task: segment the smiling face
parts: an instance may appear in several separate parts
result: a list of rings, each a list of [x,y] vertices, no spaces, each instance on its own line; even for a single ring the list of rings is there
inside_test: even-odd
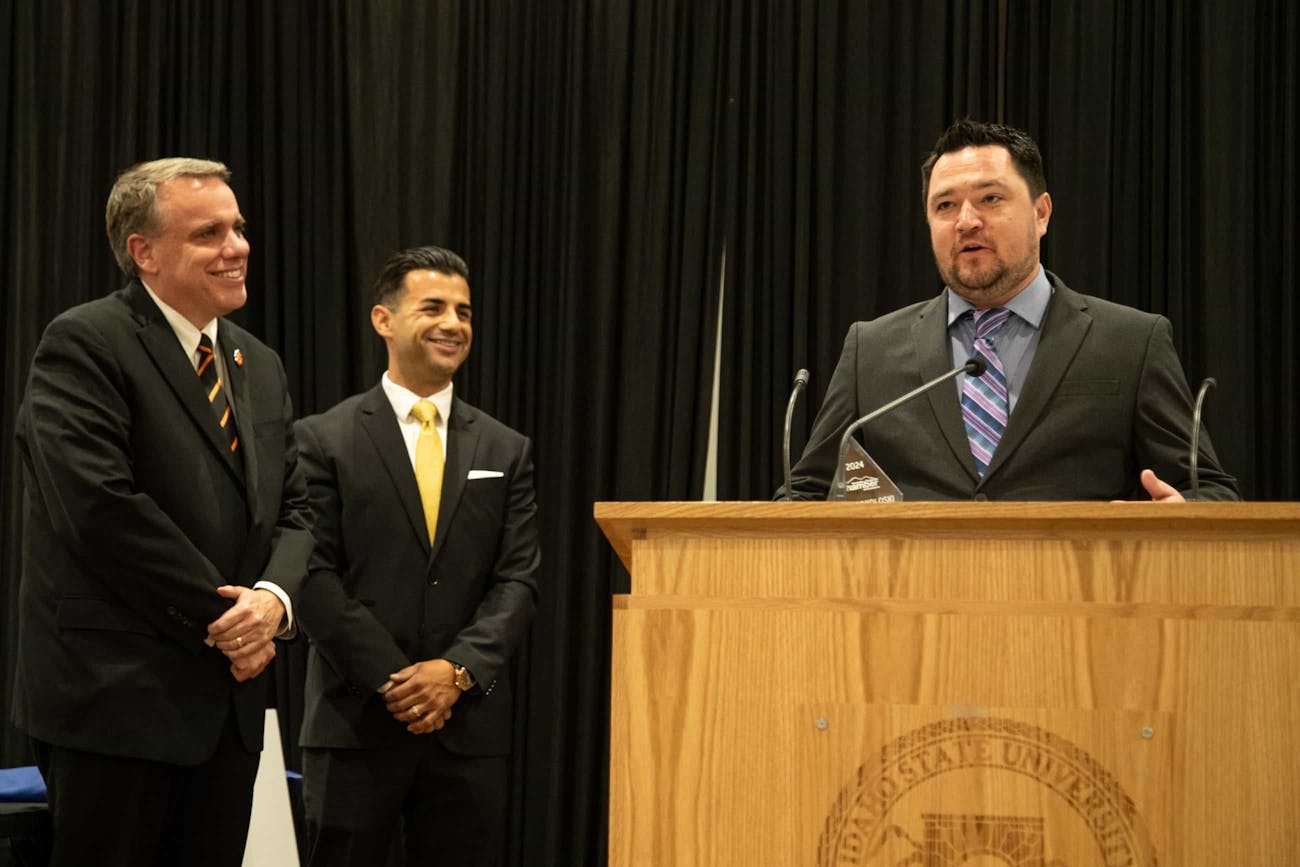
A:
[[[165,181],[158,186],[154,221],[158,229],[130,235],[126,244],[142,278],[163,301],[200,329],[216,317],[223,316],[243,306],[247,299],[245,284],[250,246],[244,235],[245,223],[232,189],[218,177],[185,177]]]
[[[1001,306],[1025,288],[1039,269],[1039,240],[1046,232],[1051,213],[1051,197],[1045,192],[1032,200],[1027,183],[1016,170],[1008,150],[1000,145],[969,147],[940,156],[930,176],[927,209],[933,251],[940,274],[951,289],[974,306],[983,309]]]
[[[388,372],[391,379],[421,397],[426,397],[445,388],[468,355],[472,341],[470,290],[464,277],[433,270],[413,270],[405,274],[394,307],[379,303],[372,308],[372,325],[386,343],[388,352]]]

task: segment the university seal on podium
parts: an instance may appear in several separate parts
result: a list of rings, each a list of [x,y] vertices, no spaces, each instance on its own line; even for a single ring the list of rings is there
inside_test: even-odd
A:
[[[881,749],[878,758],[859,767],[855,780],[842,791],[826,821],[818,849],[818,867],[922,865],[926,867],[1010,865],[1020,867],[1155,867],[1157,860],[1145,827],[1132,800],[1108,771],[1075,744],[1035,726],[1009,719],[974,717],[938,721],[909,732]]]

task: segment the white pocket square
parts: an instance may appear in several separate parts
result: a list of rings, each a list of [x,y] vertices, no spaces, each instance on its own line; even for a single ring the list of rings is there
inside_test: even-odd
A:
[[[503,471],[470,469],[467,475],[467,480],[485,479],[492,478],[499,478],[503,476]]]

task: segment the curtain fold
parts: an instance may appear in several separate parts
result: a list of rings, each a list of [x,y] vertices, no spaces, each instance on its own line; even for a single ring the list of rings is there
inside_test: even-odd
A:
[[[796,369],[808,367],[813,377],[793,423],[792,444],[797,459],[851,322],[876,316],[933,294],[939,286],[920,209],[920,161],[952,115],[990,111],[995,101],[989,52],[976,49],[995,38],[986,5],[924,0],[907,4],[754,2],[736,5],[734,28],[741,40],[730,57],[736,129],[727,146],[732,215],[726,230],[727,264],[719,443],[719,498],[768,499],[780,482],[782,416]]]

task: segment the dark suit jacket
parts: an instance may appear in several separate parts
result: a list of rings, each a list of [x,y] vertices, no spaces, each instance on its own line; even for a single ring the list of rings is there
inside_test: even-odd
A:
[[[956,385],[945,383],[867,425],[861,436],[866,450],[908,499],[1105,500],[1146,498],[1138,479],[1141,469],[1148,468],[1185,494],[1190,489],[1189,460],[1193,404],[1166,318],[1076,292],[1049,273],[1055,292],[1047,309],[1033,363],[985,477],[978,477],[963,423]],[[795,499],[825,498],[833,478],[841,433],[854,420],[953,368],[948,334],[946,292],[935,298],[851,327],[802,458],[791,472]],[[1236,481],[1222,470],[1204,431],[1200,439],[1199,486],[1201,499],[1238,499]]]
[[[445,657],[469,668],[478,685],[458,699],[448,724],[437,735],[449,750],[469,756],[509,752],[512,699],[508,660],[526,633],[536,605],[539,552],[530,440],[457,398],[448,421],[447,455],[435,546],[431,551],[414,473],[395,415],[381,385],[297,424],[303,469],[315,516],[316,549],[297,611],[311,642],[306,687],[306,709],[301,741],[303,747],[370,748],[394,744],[412,736],[389,714],[376,690],[391,674],[413,662]],[[494,477],[468,478],[471,471],[497,473]]]
[[[206,627],[231,605],[214,590],[221,584],[251,585],[265,576],[293,595],[304,577],[311,544],[291,427],[292,415],[283,368],[276,354],[236,325],[222,320],[217,339],[227,357],[239,348],[245,364],[228,364],[244,464],[235,464],[194,370],[159,308],[136,280],[112,295],[68,310],[48,325],[36,352],[16,428],[26,487],[14,723],[37,739],[71,749],[195,765],[212,754],[233,702],[244,744],[251,751],[261,750],[266,677],[236,685],[224,654],[205,645]]]

